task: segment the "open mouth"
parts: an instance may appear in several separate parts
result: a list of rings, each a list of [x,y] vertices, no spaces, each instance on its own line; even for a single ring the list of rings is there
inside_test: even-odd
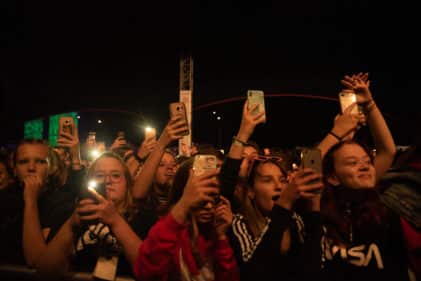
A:
[[[276,195],[272,197],[273,202],[274,201],[277,201],[280,197],[280,195]]]

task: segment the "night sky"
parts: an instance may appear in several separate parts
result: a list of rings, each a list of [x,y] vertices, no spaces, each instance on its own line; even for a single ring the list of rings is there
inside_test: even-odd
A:
[[[0,68],[1,80],[2,143],[12,143],[23,136],[23,121],[69,111],[79,111],[82,136],[86,135],[88,130],[94,130],[109,143],[119,128],[127,130],[131,141],[135,143],[141,140],[139,125],[148,122],[161,130],[168,119],[168,103],[178,100],[179,59],[182,53],[192,53],[194,60],[194,91],[193,140],[200,142],[208,142],[221,146],[227,146],[239,126],[242,100],[208,107],[202,105],[224,99],[245,96],[247,89],[262,89],[267,94],[300,94],[336,98],[341,86],[339,82],[343,75],[361,71],[370,73],[373,94],[394,134],[397,144],[405,145],[410,142],[420,119],[418,98],[419,60],[419,17],[409,1],[392,2],[315,0],[311,1],[232,1],[228,0],[198,1],[115,1],[5,1],[1,3],[2,18],[1,33],[2,48]],[[260,143],[272,146],[306,145],[318,142],[330,128],[339,107],[336,101],[321,100],[296,97],[267,97],[268,122],[258,128],[253,138]],[[94,122],[99,117],[105,122],[101,126]],[[223,118],[215,121],[214,111]]]

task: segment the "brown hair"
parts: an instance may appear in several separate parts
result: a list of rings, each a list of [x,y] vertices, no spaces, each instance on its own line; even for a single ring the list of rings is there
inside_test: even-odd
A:
[[[192,157],[181,164],[177,171],[175,175],[174,182],[169,194],[169,198],[167,208],[167,212],[180,200],[183,194],[185,186],[188,180],[190,173],[190,171],[193,166],[194,158]],[[197,266],[201,268],[205,263],[204,259],[201,256],[198,247],[199,228],[197,223],[194,217],[190,212],[188,219],[190,222],[188,225],[188,230],[192,252],[194,258]]]
[[[242,215],[243,215],[247,221],[251,231],[254,237],[258,237],[261,233],[263,229],[266,224],[266,220],[263,215],[255,204],[255,201],[248,197],[248,189],[252,189],[254,185],[257,172],[257,169],[261,166],[269,163],[277,166],[285,177],[287,176],[287,172],[281,164],[277,161],[273,159],[269,158],[264,161],[260,161],[254,160],[252,168],[247,182],[245,185],[245,190],[241,193],[240,204],[241,206],[239,210]]]

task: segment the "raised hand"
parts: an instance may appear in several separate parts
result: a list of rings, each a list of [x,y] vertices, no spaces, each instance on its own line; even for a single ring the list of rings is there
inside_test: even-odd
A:
[[[183,194],[179,202],[188,210],[199,207],[204,203],[214,201],[214,195],[219,193],[219,186],[217,178],[218,171],[208,171],[198,176],[195,175],[193,170],[190,170],[189,178],[184,189]]]
[[[173,117],[172,117],[165,128],[160,137],[158,141],[163,145],[166,146],[172,142],[181,139],[183,136],[183,132],[187,130],[188,130],[188,125],[182,116],[177,115]]]
[[[361,117],[359,113],[358,115],[351,113],[353,109],[358,104],[354,103],[347,107],[343,113],[336,116],[334,121],[334,125],[332,129],[332,132],[339,136],[343,139],[348,138],[352,138],[354,133],[358,130],[359,126],[359,123],[362,117]]]
[[[265,120],[265,114],[266,113],[262,112],[256,115],[253,115],[253,110],[254,110],[260,105],[256,104],[254,105],[250,108],[248,108],[248,101],[246,100],[244,104],[243,109],[242,118],[239,131],[237,135],[238,139],[247,141],[251,135],[252,135],[254,130],[257,125],[264,122]]]
[[[372,101],[373,99],[371,92],[369,88],[370,84],[370,80],[368,80],[368,73],[359,73],[351,76],[345,75],[341,82],[347,89],[350,89],[354,91],[357,95],[357,103],[363,105],[368,103]]]
[[[110,148],[110,150],[115,150],[117,149],[128,145],[126,139],[124,137],[120,136],[116,138]]]
[[[220,203],[216,206],[215,213],[215,220],[214,224],[216,232],[217,235],[219,239],[225,239],[227,231],[231,225],[233,218],[233,214],[231,208],[231,206],[229,200],[222,196],[220,196]]]
[[[137,154],[141,159],[145,159],[153,150],[156,147],[157,143],[156,139],[154,138],[150,138],[144,140],[138,150]]]
[[[312,169],[308,168],[304,168],[306,169],[301,169],[296,172],[293,177],[290,178],[290,182],[282,190],[280,196],[275,202],[286,209],[291,209],[298,198],[310,199],[314,199],[315,197],[320,198],[320,192],[323,187],[323,183],[321,181],[321,174],[317,173]]]
[[[75,134],[73,135],[69,133],[63,132],[60,134],[57,140],[57,146],[62,147],[64,147],[68,148],[73,158],[73,160],[75,160],[74,158],[79,158],[80,156],[80,145],[79,138],[77,132],[77,130],[75,130]]]
[[[94,190],[88,189],[90,193],[94,196],[97,202],[95,200],[88,198],[80,201],[76,211],[78,218],[81,222],[86,221],[99,220],[99,221],[112,227],[114,223],[120,216],[116,208],[114,203],[110,200],[105,199],[103,196]]]

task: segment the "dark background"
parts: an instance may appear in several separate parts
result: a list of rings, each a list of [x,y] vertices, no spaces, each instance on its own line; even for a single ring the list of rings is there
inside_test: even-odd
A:
[[[23,136],[23,121],[37,118],[45,118],[49,115],[69,111],[80,111],[81,137],[87,136],[88,130],[93,130],[109,144],[119,129],[126,130],[130,140],[136,144],[142,137],[140,126],[148,122],[162,131],[168,117],[168,103],[178,100],[179,58],[184,53],[192,53],[194,60],[194,106],[193,125],[194,141],[209,142],[222,147],[227,146],[239,125],[242,104],[241,100],[205,107],[211,102],[236,97],[244,97],[248,89],[262,89],[267,94],[300,94],[336,98],[341,86],[339,82],[343,75],[368,70],[372,84],[372,91],[399,145],[408,145],[419,129],[420,110],[418,101],[419,57],[419,16],[410,1],[334,1],[330,0],[294,1],[234,1],[228,0],[198,1],[182,1],[1,1],[1,89],[2,143],[14,143]],[[268,122],[258,128],[253,138],[262,144],[279,147],[310,144],[320,140],[330,128],[340,105],[334,100],[316,99],[289,96],[266,98]],[[98,118],[105,121],[100,125],[95,122]],[[221,116],[223,120],[217,121],[215,116]]]

